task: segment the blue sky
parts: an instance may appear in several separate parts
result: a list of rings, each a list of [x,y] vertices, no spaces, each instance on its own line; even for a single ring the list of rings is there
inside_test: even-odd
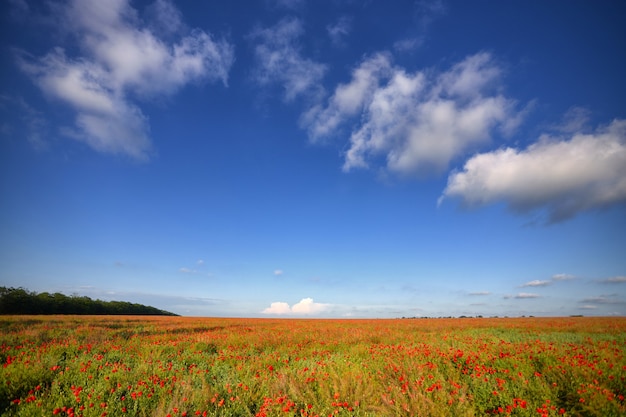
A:
[[[261,1],[45,1],[9,0],[1,3],[0,167],[0,285],[149,304],[184,315],[252,317],[371,317],[491,315],[626,315],[626,37],[624,2],[344,1],[265,0]]]

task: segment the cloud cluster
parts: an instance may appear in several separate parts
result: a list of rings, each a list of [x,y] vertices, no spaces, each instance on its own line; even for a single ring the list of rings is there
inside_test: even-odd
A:
[[[251,39],[257,42],[254,52],[255,52],[256,63],[253,75],[256,82],[262,86],[269,86],[277,84],[282,87],[284,100],[288,102],[293,101],[296,97],[310,93],[318,88],[321,79],[326,71],[325,65],[303,57],[300,50],[299,38],[303,35],[304,31],[301,20],[295,18],[286,18],[270,28],[257,28],[251,35]]]
[[[190,30],[175,43],[159,37],[156,33],[175,34],[185,31],[180,19],[180,14],[173,4],[166,0],[159,0],[149,9],[150,23],[144,24],[127,0],[117,0],[105,3],[94,0],[73,0],[58,8],[63,27],[78,41],[82,55],[71,58],[63,48],[55,48],[42,57],[34,57],[22,52],[19,57],[20,66],[35,82],[47,96],[71,106],[76,114],[74,126],[65,130],[66,134],[87,144],[98,151],[123,154],[139,159],[147,159],[151,147],[148,120],[136,103],[136,99],[171,94],[190,82],[205,80],[227,83],[228,73],[234,59],[233,47],[226,40],[214,40],[210,34],[198,29]]]
[[[330,308],[330,304],[315,303],[312,298],[305,298],[292,306],[285,302],[274,302],[267,308],[262,311],[263,314],[278,315],[309,315],[318,314],[326,311]]]
[[[306,56],[303,40],[305,29],[302,19],[288,16],[270,27],[258,27],[249,34],[254,60],[250,74],[259,87],[279,87],[286,103],[305,97],[307,106],[298,121],[314,144],[343,137],[346,143],[342,167],[344,171],[373,168],[405,176],[439,175],[474,152],[481,152],[467,159],[462,168],[449,174],[447,184],[438,200],[455,199],[468,208],[503,202],[515,214],[545,213],[548,223],[561,222],[582,212],[626,203],[626,119],[617,119],[592,131],[589,127],[590,111],[573,107],[558,124],[548,126],[552,133],[540,135],[537,141],[525,148],[505,147],[481,153],[495,138],[513,136],[525,115],[515,100],[503,94],[503,66],[488,52],[479,52],[441,70],[433,68],[409,70],[394,63],[392,53],[384,51],[368,55],[352,69],[348,82],[332,85],[327,95],[322,82],[329,67]],[[234,61],[234,45],[199,29],[185,27],[182,16],[171,0],[155,0],[141,15],[127,0],[114,0],[104,3],[93,0],[68,0],[51,8],[66,37],[75,41],[77,49],[53,48],[41,57],[18,51],[18,64],[48,97],[68,105],[74,112],[74,123],[60,131],[98,151],[147,159],[152,151],[149,120],[140,107],[140,101],[170,95],[192,82],[220,82],[227,85],[229,71]],[[352,30],[351,17],[344,16],[325,27],[332,44],[341,46]],[[417,2],[419,23],[424,29],[431,20],[447,12],[441,0]],[[41,136],[47,129],[44,120],[31,111],[29,139],[36,148],[46,145]],[[422,41],[418,36],[396,41],[396,52],[412,49]],[[302,0],[274,0],[275,7],[301,8]]]
[[[515,213],[527,213],[545,208],[549,222],[557,222],[570,218],[580,212],[604,207],[626,201],[626,120],[617,119],[589,134],[575,133],[570,138],[554,137],[545,135],[525,150],[506,148],[473,156],[466,162],[462,171],[451,174],[442,196],[460,198],[466,206],[479,206],[502,201]]]
[[[497,92],[501,70],[488,53],[481,53],[468,57],[445,72],[433,75],[425,71],[409,72],[392,64],[390,54],[378,53],[364,60],[353,72],[350,82],[338,85],[326,105],[314,107],[303,116],[302,124],[308,131],[311,140],[318,141],[337,134],[342,126],[350,122],[355,126],[351,131],[343,169],[366,168],[378,158],[384,157],[387,170],[403,174],[420,174],[444,171],[453,159],[477,146],[488,142],[496,129],[509,134],[519,122],[519,115],[515,110],[515,102]]]

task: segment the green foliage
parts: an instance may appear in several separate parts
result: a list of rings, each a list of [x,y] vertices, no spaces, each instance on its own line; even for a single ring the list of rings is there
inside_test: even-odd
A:
[[[175,316],[176,314],[158,309],[154,307],[134,303],[119,301],[108,301],[94,300],[85,296],[69,296],[59,293],[50,294],[46,292],[40,293],[30,292],[22,288],[14,288],[0,287],[0,315],[33,315],[44,314],[48,315],[57,314],[86,315],[158,315]]]

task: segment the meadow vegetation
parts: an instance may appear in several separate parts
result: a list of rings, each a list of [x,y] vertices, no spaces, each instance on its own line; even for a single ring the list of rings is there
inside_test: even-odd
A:
[[[550,318],[345,320],[237,319],[209,318],[111,316],[0,316],[0,414],[8,416],[224,416],[531,416],[626,416],[626,318]]]

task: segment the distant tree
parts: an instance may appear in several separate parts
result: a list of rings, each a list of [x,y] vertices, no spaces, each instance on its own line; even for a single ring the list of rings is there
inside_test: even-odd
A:
[[[0,287],[0,313],[5,315],[12,314],[16,315],[25,314],[64,314],[83,315],[87,314],[94,315],[161,315],[176,316],[176,314],[145,305],[121,301],[111,301],[93,300],[89,297],[76,295],[68,296],[61,293],[51,294],[47,292],[40,293],[30,292],[22,288],[14,288]]]

